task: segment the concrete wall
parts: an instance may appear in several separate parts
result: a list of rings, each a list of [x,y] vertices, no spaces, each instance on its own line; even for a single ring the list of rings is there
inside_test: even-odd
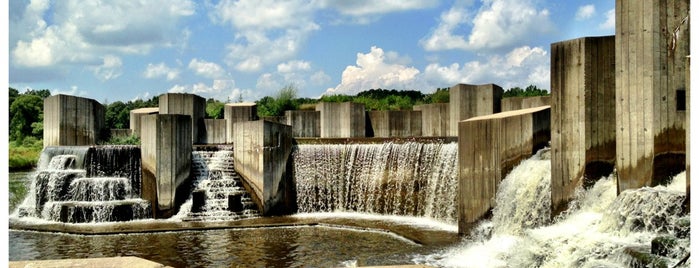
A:
[[[690,159],[686,161],[686,197],[685,202],[686,211],[690,211],[690,178],[691,180],[690,171],[690,161],[691,163],[690,151],[691,146],[690,145],[690,120],[690,93],[691,89],[690,76],[690,70],[691,58],[687,57],[686,80],[686,91],[687,89],[686,104],[687,109],[686,112],[687,116],[686,117],[686,159]]]
[[[500,102],[503,94],[503,90],[500,86],[493,84],[478,85],[458,84],[451,87],[449,91],[450,95],[450,103],[449,107],[450,111],[449,119],[450,121],[449,136],[458,136],[458,125],[461,120],[465,120],[473,117],[498,113],[501,111]]]
[[[316,105],[316,111],[320,111],[320,121],[321,137],[326,138],[365,137],[366,129],[365,106],[362,104],[348,102],[340,103],[335,103],[321,102]]]
[[[615,47],[616,67],[616,166],[618,173],[618,191],[654,185],[662,182],[675,173],[685,169],[686,111],[679,111],[686,93],[686,58],[689,54],[689,0],[665,1],[654,1],[616,0],[616,43]]]
[[[133,132],[132,131],[131,129],[110,129],[110,133],[109,137],[113,138],[117,138],[118,137],[123,138],[131,136]]]
[[[145,108],[135,109],[130,111],[130,124],[129,126],[132,131],[132,134],[136,136],[140,137],[141,117],[142,116],[144,115],[157,114],[159,113],[159,108],[157,107],[151,107],[149,108]]]
[[[408,111],[371,111],[367,112],[368,120],[367,129],[367,133],[373,133],[372,137],[417,137],[422,136],[422,113],[419,111]]]
[[[441,137],[449,135],[449,123],[450,125],[449,116],[450,111],[449,108],[449,103],[436,103],[432,104],[417,105],[412,108],[416,111],[421,111],[422,121],[422,136],[429,136],[433,137],[436,136]]]
[[[514,110],[532,108],[542,106],[551,105],[551,96],[537,96],[533,97],[509,97],[501,99],[501,111],[510,111]]]
[[[587,37],[559,42],[551,44],[551,100],[551,144],[552,208],[555,213],[562,211],[569,200],[573,198],[575,188],[585,179],[586,187],[602,176],[607,176],[612,172],[616,158],[615,107],[614,47],[615,36]]]
[[[183,197],[188,197],[178,192],[190,176],[192,144],[192,121],[190,115],[159,114],[157,115],[148,115],[141,117],[141,140],[142,180],[141,188],[142,198],[150,201],[153,206],[154,217],[168,217],[177,210]]]
[[[205,134],[203,139],[202,139],[201,143],[206,144],[225,144],[227,139],[227,133],[226,129],[227,121],[224,119],[204,119],[205,130]]]
[[[43,140],[44,147],[49,146],[69,146],[92,145],[97,144],[104,130],[105,122],[105,107],[95,100],[91,99],[59,94],[49,97],[44,100]]]
[[[258,119],[257,111],[257,107],[255,103],[229,103],[224,105],[224,118],[226,121],[226,130],[227,134],[226,142],[232,144],[235,136],[234,129],[234,124],[238,122],[254,121]]]
[[[159,114],[175,114],[190,115],[192,122],[192,143],[196,144],[201,143],[205,136],[204,130],[205,132],[204,120],[206,113],[206,103],[205,99],[197,95],[181,93],[167,93],[159,96]]]
[[[312,110],[290,110],[285,112],[286,124],[292,126],[292,137],[320,137],[320,112]]]
[[[550,115],[551,111],[549,106],[533,108],[506,112],[474,118],[459,122],[459,182],[458,197],[459,233],[464,234],[494,206],[494,198],[500,182],[520,161],[529,157],[537,150],[546,146],[550,136]]]
[[[246,188],[253,193],[253,198],[258,205],[263,215],[274,215],[291,213],[295,211],[295,197],[289,165],[292,146],[291,126],[262,120],[257,121],[239,122],[234,124],[234,159],[236,171],[243,177]]]

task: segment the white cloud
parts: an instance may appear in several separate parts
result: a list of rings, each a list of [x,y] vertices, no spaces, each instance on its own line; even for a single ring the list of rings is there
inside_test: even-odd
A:
[[[265,73],[259,76],[256,84],[256,88],[260,91],[270,93],[275,91],[281,88],[282,87],[282,83],[277,80],[273,74],[269,73]]]
[[[342,14],[359,17],[370,15],[377,15],[395,12],[420,9],[432,7],[439,3],[435,0],[406,0],[402,1],[388,0],[358,0],[354,1],[334,0],[322,0],[320,6],[324,8],[331,8],[336,10]]]
[[[587,4],[589,5],[580,6],[577,11],[575,16],[576,20],[584,20],[592,17],[595,13],[595,6],[592,4]]]
[[[99,66],[94,69],[94,73],[97,78],[103,81],[114,79],[122,75],[122,67],[123,63],[119,57],[112,55],[108,55],[103,58],[103,65]]]
[[[615,9],[611,9],[605,13],[606,20],[600,25],[600,28],[606,30],[611,30],[615,29]]]
[[[224,102],[231,101],[231,102],[236,101],[240,98],[247,100],[253,100],[260,97],[251,90],[237,88],[234,80],[230,79],[216,79],[212,81],[211,85],[201,82],[189,85],[175,85],[168,90],[168,92],[175,93],[187,93],[196,94],[206,98],[213,98]]]
[[[311,69],[311,67],[310,62],[306,61],[294,60],[293,61],[289,61],[284,63],[281,63],[277,65],[277,71],[281,73],[288,73],[300,71],[307,71]]]
[[[318,86],[322,86],[326,85],[332,81],[331,77],[324,72],[322,71],[318,71],[316,72],[310,76],[310,82],[314,85]]]
[[[150,79],[157,78],[165,77],[167,81],[171,81],[177,79],[179,76],[180,72],[177,68],[173,68],[169,67],[163,63],[154,64],[150,63],[146,66],[146,70],[143,72],[143,76]]]
[[[225,78],[227,75],[224,69],[219,65],[215,63],[206,61],[205,60],[201,60],[194,58],[189,62],[188,68],[194,71],[198,75],[208,78],[214,79],[218,79]]]

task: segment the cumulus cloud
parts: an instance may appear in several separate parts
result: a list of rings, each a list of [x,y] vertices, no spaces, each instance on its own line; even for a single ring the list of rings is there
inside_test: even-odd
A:
[[[177,84],[171,87],[167,92],[176,93],[187,93],[196,94],[206,98],[212,98],[223,101],[232,101],[240,99],[251,100],[259,98],[258,94],[250,90],[238,88],[234,80],[230,79],[215,79],[209,84],[201,82],[188,85],[183,85]]]
[[[154,64],[150,63],[146,66],[146,70],[143,73],[143,77],[151,79],[164,77],[168,81],[176,80],[179,76],[180,72],[177,68],[173,68],[169,67],[163,63]]]
[[[575,16],[576,20],[584,20],[592,17],[595,13],[595,6],[591,4],[587,4],[589,5],[580,6],[577,11]]]
[[[215,79],[220,79],[226,77],[227,75],[224,69],[219,65],[215,63],[202,60],[194,58],[190,62],[188,66],[189,69],[194,71],[195,74],[208,78]]]
[[[307,71],[311,69],[311,67],[310,62],[306,61],[295,60],[283,63],[277,65],[277,71],[281,73],[288,73],[300,71]]]
[[[113,55],[108,55],[103,58],[103,65],[99,66],[94,69],[94,73],[97,78],[103,81],[114,79],[118,77],[122,74],[122,62],[120,58]]]
[[[605,13],[605,20],[600,26],[601,29],[607,30],[611,30],[615,29],[615,9],[611,9]]]

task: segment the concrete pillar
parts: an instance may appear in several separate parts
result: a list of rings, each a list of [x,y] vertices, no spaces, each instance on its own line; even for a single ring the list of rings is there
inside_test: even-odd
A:
[[[616,0],[616,133],[617,146],[616,166],[618,173],[618,192],[663,183],[671,176],[685,169],[686,114],[684,102],[686,98],[686,58],[689,54],[689,0],[657,1]]]
[[[408,111],[371,111],[367,112],[369,124],[367,126],[368,132],[373,133],[373,137],[417,137],[422,136],[422,113],[419,111]]]
[[[532,108],[542,106],[551,105],[550,96],[535,96],[533,97],[509,97],[501,99],[501,109],[504,113],[504,111],[510,111],[514,110]]]
[[[465,120],[473,117],[498,113],[501,111],[500,102],[503,94],[503,90],[500,86],[493,84],[478,85],[458,84],[450,88],[450,129],[450,136],[458,136],[458,125],[461,120]]]
[[[440,137],[449,136],[449,127],[450,122],[449,117],[450,110],[449,109],[449,103],[436,103],[432,104],[417,105],[412,108],[416,111],[421,111],[422,120],[422,136],[429,136],[431,137],[438,136]]]
[[[312,110],[289,110],[285,111],[286,125],[290,125],[292,128],[292,137],[320,137],[320,112]]]
[[[229,103],[224,105],[224,118],[226,121],[226,131],[227,135],[226,142],[229,143],[233,143],[234,136],[234,124],[238,122],[254,121],[258,119],[257,111],[255,103]]]
[[[141,116],[141,148],[142,170],[142,183],[141,188],[142,198],[151,202],[156,217],[169,217],[176,211],[183,200],[188,195],[178,192],[182,190],[181,186],[185,183],[190,176],[192,148],[192,121],[190,115],[166,114]]]
[[[173,114],[190,115],[192,122],[192,127],[191,142],[195,144],[203,143],[201,142],[205,137],[205,131],[204,120],[206,113],[206,103],[205,99],[197,95],[182,93],[167,93],[159,96],[159,114]]]
[[[691,160],[690,153],[690,140],[691,134],[690,121],[690,95],[691,89],[690,84],[690,65],[691,61],[690,57],[687,57],[686,80],[686,87],[687,93],[686,100],[685,104],[687,109],[686,112],[686,158]],[[686,189],[685,208],[688,213],[690,210],[690,177],[690,161],[686,161]]]
[[[276,215],[293,213],[296,209],[295,202],[295,197],[289,165],[292,147],[291,126],[262,120],[255,121],[239,122],[234,124],[234,159],[236,171],[242,176],[244,185],[260,209],[263,215]]]
[[[145,115],[156,114],[160,113],[159,112],[159,108],[157,107],[148,107],[150,108],[145,108],[135,109],[130,111],[130,128],[132,131],[132,135],[134,135],[140,138],[141,116]]]
[[[44,100],[43,141],[44,147],[49,146],[70,146],[93,145],[97,144],[103,134],[105,124],[104,120],[105,110],[104,106],[92,99],[60,94],[48,97]]]
[[[321,102],[316,105],[316,111],[320,111],[320,118],[321,138],[338,138],[361,137],[365,137],[366,131],[366,127],[365,108],[363,104],[347,102],[341,103],[335,103]]]
[[[205,131],[204,138],[201,143],[206,144],[225,144],[227,137],[226,127],[227,121],[224,119],[204,119]]]
[[[569,200],[573,198],[575,188],[584,181],[588,184],[594,183],[599,177],[609,175],[613,170],[616,156],[615,111],[615,68],[614,51],[615,39],[613,35],[603,37],[587,37],[554,43],[551,46],[551,107],[552,113],[551,117],[552,207],[554,213],[562,211]]]
[[[473,225],[490,211],[494,204],[494,198],[501,180],[521,161],[529,157],[539,149],[545,147],[550,137],[550,106],[512,111],[477,117],[459,122],[459,155],[458,216],[459,234],[467,234]]]

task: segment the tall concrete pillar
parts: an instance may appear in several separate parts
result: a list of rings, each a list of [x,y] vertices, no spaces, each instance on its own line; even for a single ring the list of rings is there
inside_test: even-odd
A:
[[[434,103],[432,104],[417,105],[412,108],[416,111],[420,111],[422,118],[422,136],[429,136],[433,137],[437,136],[441,137],[445,136],[449,136],[449,127],[450,122],[449,117],[450,110],[449,109],[449,103]]]
[[[450,121],[450,136],[458,136],[458,125],[461,120],[465,120],[473,117],[492,114],[501,112],[500,104],[502,98],[503,90],[500,86],[493,84],[478,85],[458,84],[451,87],[449,91],[450,95],[450,103],[449,105],[450,113],[449,117]]]
[[[197,95],[182,93],[167,93],[159,96],[159,114],[173,114],[190,115],[192,122],[192,135],[191,133],[192,143],[197,144],[201,143],[205,138],[205,129],[204,120],[206,113],[206,103],[205,99]]]
[[[361,137],[365,137],[366,133],[366,116],[364,104],[348,102],[340,103],[319,102],[316,107],[316,111],[320,111],[320,118],[321,138],[340,138]]]
[[[203,144],[226,144],[227,134],[226,127],[227,121],[224,119],[204,119],[205,131],[204,139],[202,141]]]
[[[224,118],[226,121],[226,142],[232,144],[235,136],[234,129],[234,124],[238,122],[254,121],[258,119],[257,111],[257,107],[255,103],[229,103],[224,105]]]
[[[422,136],[422,116],[420,111],[415,111],[405,110],[403,111],[371,111],[367,112],[369,124],[367,126],[368,132],[372,132],[374,137],[417,137]]]
[[[192,121],[189,115],[170,114],[142,115],[141,122],[141,140],[142,180],[141,188],[142,198],[151,202],[156,217],[167,217],[171,216],[187,196],[179,192],[190,176],[192,148]]]
[[[575,189],[584,180],[590,184],[600,177],[609,175],[613,170],[616,156],[615,109],[615,68],[614,51],[615,39],[613,35],[603,37],[587,37],[554,43],[551,46],[551,114],[552,208],[555,213],[562,211],[569,200],[573,198]]]
[[[92,99],[60,94],[48,97],[44,100],[43,141],[44,147],[49,146],[71,146],[94,145],[99,141],[105,126],[105,107],[98,102]]]
[[[290,111],[285,111],[286,125],[290,125],[292,128],[292,137],[320,137],[320,112],[313,110],[288,110]]]
[[[129,126],[132,131],[132,135],[134,135],[138,137],[140,137],[141,120],[141,116],[154,114],[158,114],[159,112],[159,108],[157,107],[152,107],[148,108],[144,108],[136,109],[130,111],[130,124]]]
[[[616,128],[617,150],[616,165],[618,173],[618,191],[656,185],[664,182],[671,176],[685,169],[686,114],[686,58],[689,54],[689,0],[659,1],[616,0]]]
[[[551,105],[550,96],[537,96],[533,97],[509,97],[501,99],[501,108],[502,112],[521,109],[533,108],[535,107]]]

